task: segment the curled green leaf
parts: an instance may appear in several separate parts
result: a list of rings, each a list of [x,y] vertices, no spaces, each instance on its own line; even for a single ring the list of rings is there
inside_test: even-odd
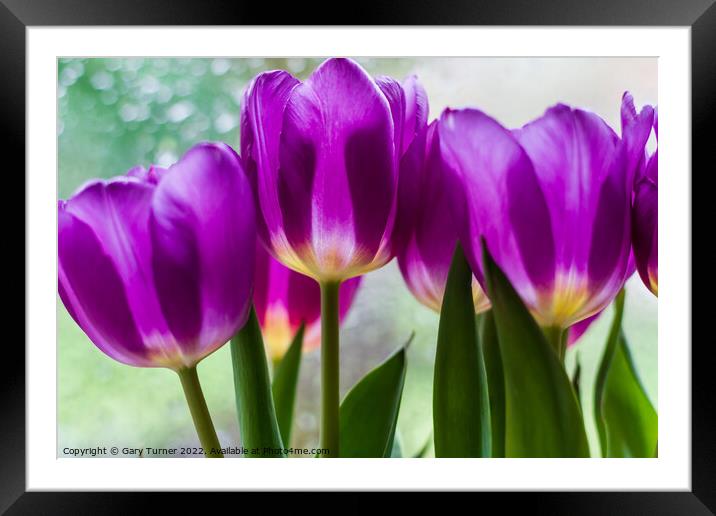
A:
[[[589,449],[580,406],[560,358],[547,342],[544,335],[504,273],[490,256],[487,246],[483,243],[483,265],[496,328],[503,368],[505,387],[505,457],[589,457]]]
[[[594,408],[602,455],[606,457],[652,457],[656,456],[658,433],[658,417],[640,381],[621,328],[624,306],[624,294],[623,289],[615,300],[615,315],[597,376]]]
[[[472,288],[472,272],[463,254],[462,247],[458,244],[455,250],[447,281],[441,310],[435,361],[433,395],[433,416],[435,453],[436,457],[491,457],[490,405],[488,396],[487,377],[475,322]]]
[[[406,372],[406,348],[410,341],[385,361],[362,378],[347,394],[340,406],[340,457],[376,458],[390,457],[393,451],[393,446]]]

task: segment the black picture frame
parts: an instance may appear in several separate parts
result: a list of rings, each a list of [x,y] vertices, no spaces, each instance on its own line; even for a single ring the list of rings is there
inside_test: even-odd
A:
[[[26,27],[52,25],[278,25],[286,24],[379,25],[554,25],[691,26],[692,74],[692,169],[713,174],[713,146],[708,129],[716,125],[716,0],[603,0],[596,2],[569,0],[534,1],[528,0],[446,0],[375,1],[363,6],[344,4],[342,16],[328,6],[300,3],[283,5],[232,0],[0,0],[0,70],[4,74],[0,86],[1,131],[6,169],[4,179],[20,182],[7,188],[5,198],[22,203],[18,188],[25,192],[24,175],[18,172],[25,169],[25,91]],[[688,492],[515,493],[477,495],[498,503],[503,510],[524,507],[538,514],[671,514],[686,515],[713,514],[716,510],[716,387],[709,354],[714,338],[698,339],[693,331],[692,358],[692,490]],[[25,354],[19,336],[11,338],[6,331],[3,352],[5,366],[1,375],[2,417],[0,429],[0,510],[10,514],[125,514],[146,509],[148,501],[161,498],[163,511],[170,512],[177,501],[185,511],[189,506],[184,498],[173,494],[129,493],[25,492]],[[5,300],[18,311],[25,297],[19,274],[11,273],[5,277],[6,292],[22,292],[19,297]],[[694,322],[712,320],[712,303],[693,302]],[[711,215],[692,200],[693,225]],[[6,229],[21,229],[9,210],[17,210],[5,202]],[[15,251],[10,258],[26,273],[24,245],[22,253]],[[220,506],[229,495],[212,495],[211,506]],[[706,274],[698,280],[704,291],[714,281]],[[693,267],[710,254],[692,252]],[[6,324],[11,325],[20,317],[11,318],[6,311]],[[688,342],[673,342],[668,345],[689,346]],[[334,19],[326,20],[326,13],[334,13]],[[306,501],[313,505],[316,497]]]

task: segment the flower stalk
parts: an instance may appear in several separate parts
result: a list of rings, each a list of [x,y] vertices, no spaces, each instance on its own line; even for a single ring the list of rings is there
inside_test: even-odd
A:
[[[548,342],[559,358],[561,362],[564,362],[566,353],[567,337],[567,332],[559,326],[552,326],[542,329]]]
[[[205,456],[209,458],[224,458],[219,441],[205,401],[196,370],[196,366],[184,368],[177,371],[183,388],[190,411],[199,439],[204,451]]]
[[[325,281],[320,283],[321,295],[321,381],[322,403],[320,439],[321,448],[328,449],[329,453],[323,457],[339,457],[339,300],[339,291],[340,281]]]

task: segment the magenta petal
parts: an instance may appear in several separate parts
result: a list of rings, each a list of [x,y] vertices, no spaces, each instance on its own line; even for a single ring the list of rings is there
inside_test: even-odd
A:
[[[270,209],[278,208],[281,214],[282,225],[281,230],[288,243],[294,249],[306,248],[311,239],[313,227],[313,209],[320,213],[320,207],[314,207],[313,189],[315,184],[316,165],[317,161],[315,144],[300,130],[288,123],[282,133],[282,144],[280,148],[280,157],[281,165],[278,171],[276,190],[278,194],[276,206]]]
[[[634,257],[637,269],[644,283],[654,294],[658,296],[658,150],[651,156],[647,157],[643,147],[652,128],[658,140],[658,109],[645,106],[637,117],[631,95],[625,93],[622,108],[623,137],[626,144],[639,145],[640,159],[634,186],[632,213],[632,241]],[[652,117],[648,119],[642,115],[646,113],[652,113]]]
[[[532,162],[512,134],[493,119],[474,109],[456,111],[446,110],[438,124],[442,152],[454,178],[450,184],[453,208],[460,238],[476,277],[482,282],[482,268],[479,238],[484,237],[492,254],[525,300],[533,306],[537,304],[539,292],[550,289],[555,277],[555,243],[551,227],[550,214]]]
[[[593,315],[576,323],[569,328],[568,333],[567,345],[571,347],[576,343],[587,330],[591,325],[602,313],[601,311]]]
[[[287,289],[287,303],[290,322],[295,331],[303,323],[310,326],[319,322],[320,316],[320,288],[316,280],[286,268],[278,262],[273,262],[288,272]],[[339,320],[343,319],[352,304],[354,298],[363,277],[355,277],[342,282],[339,291]]]
[[[90,225],[61,205],[58,211],[58,256],[59,290],[61,298],[73,318],[99,349],[116,360],[132,365],[147,365],[146,350],[125,291],[124,281],[109,253],[109,249],[102,244]],[[106,186],[102,182],[87,186],[90,191],[104,190]]]
[[[633,228],[633,248],[638,272],[644,283],[654,294],[658,296],[658,187],[646,177],[637,184],[632,212]]]
[[[427,96],[414,75],[405,80],[403,84],[406,100],[406,109],[404,127],[402,139],[403,149],[400,161],[397,200],[397,209],[391,241],[394,250],[400,249],[406,246],[419,209],[419,195],[422,171],[426,155],[426,144],[428,107]],[[431,132],[435,130],[433,121]]]
[[[290,92],[300,82],[285,71],[273,71],[260,74],[252,80],[244,95],[241,108],[241,155],[245,171],[251,180],[257,204],[262,216],[257,218],[258,233],[267,245],[271,244],[272,235],[280,234],[283,221],[278,201],[278,193],[275,186],[277,180],[279,163],[278,151],[284,111]]]
[[[398,254],[404,249],[411,237],[414,230],[415,222],[419,215],[426,155],[426,140],[428,133],[435,132],[435,122],[428,128],[424,128],[414,139],[406,153],[402,157],[400,163],[400,171],[397,198],[397,208],[391,241],[394,251]]]
[[[402,225],[405,220],[404,233],[400,239],[396,239],[398,262],[401,272],[411,292],[424,305],[438,312],[441,308],[445,287],[453,253],[458,240],[457,232],[452,216],[450,192],[445,181],[447,172],[442,159],[435,121],[427,130],[427,146],[424,131],[413,141],[413,147],[423,142],[420,154],[411,149],[409,153],[415,154],[415,166],[401,167],[399,210],[398,219]],[[476,311],[482,311],[490,305],[478,286],[475,290]]]
[[[403,144],[404,124],[406,120],[406,98],[402,86],[396,81],[389,77],[384,76],[382,77],[377,77],[375,81],[388,101],[392,116],[394,127],[394,138],[396,153],[398,156],[402,155],[408,144]]]
[[[138,178],[140,181],[148,181],[149,178],[148,174],[148,170],[141,166],[135,166],[128,170],[125,175],[128,177]]]
[[[293,328],[297,328],[303,323],[310,325],[320,319],[320,289],[318,283],[314,279],[294,271],[288,270],[287,292],[287,296],[286,300],[289,311],[289,320]],[[285,267],[279,264],[279,267]]]
[[[270,292],[272,278],[274,277],[272,270],[272,262],[278,263],[274,258],[273,262],[269,260],[270,256],[261,242],[257,242],[255,258],[253,300],[254,306],[259,324],[263,327],[270,300],[274,297]]]
[[[645,167],[644,176],[658,187],[658,149],[648,160]]]
[[[628,164],[628,172],[637,178],[641,164],[645,158],[645,147],[655,120],[655,109],[651,106],[645,105],[638,114],[636,110],[633,97],[629,92],[625,92],[622,97],[621,114],[622,138],[624,141],[626,148]]]
[[[426,91],[418,81],[417,77],[413,75],[405,79],[402,84],[405,97],[405,120],[403,125],[402,148],[402,153],[405,153],[410,146],[414,138],[426,127],[428,118],[429,110],[428,97]]]
[[[147,182],[151,184],[158,184],[158,183],[167,171],[166,169],[152,165],[149,169],[139,166],[134,167],[128,171],[127,170],[126,176],[136,178],[143,182]]]
[[[394,126],[389,103],[380,89],[365,71],[353,61],[345,59],[330,59],[325,62],[303,83],[293,89],[285,109],[279,155],[281,164],[278,176],[278,201],[285,226],[286,237],[294,250],[300,255],[308,272],[317,277],[344,277],[358,274],[371,264],[386,245],[393,224],[397,171],[397,163],[394,145]]]
[[[251,298],[255,242],[254,207],[250,185],[241,168],[238,156],[228,146],[221,144],[201,144],[191,148],[178,163],[172,166],[159,184],[152,202],[151,232],[154,251],[153,268],[157,291],[163,311],[174,334],[189,351],[204,356],[226,342],[246,322]]]
[[[545,310],[551,311],[551,323],[568,325],[600,310],[611,301],[623,284],[629,253],[629,224],[630,186],[632,180],[623,148],[616,134],[597,116],[592,113],[559,105],[548,110],[543,116],[514,133],[530,157],[548,202],[556,246],[557,283]]]
[[[627,166],[622,153],[621,158],[616,160],[613,165],[614,172],[602,183],[594,214],[590,252],[588,262],[588,272],[591,290],[601,290],[606,288],[613,292],[606,295],[611,299],[618,291],[625,279],[630,250],[630,201],[631,193],[628,187],[629,181],[625,179],[624,171]]]
[[[140,334],[149,347],[155,346],[164,352],[164,345],[175,346],[167,326],[154,289],[151,261],[152,254],[150,238],[147,231],[151,200],[156,187],[148,182],[140,182],[135,179],[119,178],[111,181],[91,183],[73,196],[65,205],[67,211],[90,226],[104,249],[111,258],[122,281],[133,318]]]

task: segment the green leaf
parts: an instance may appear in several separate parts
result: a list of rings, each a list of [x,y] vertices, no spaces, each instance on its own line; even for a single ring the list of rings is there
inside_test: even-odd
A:
[[[236,404],[243,447],[249,448],[249,457],[284,457],[283,446],[276,417],[270,386],[269,373],[264,346],[255,311],[252,306],[247,323],[232,339],[230,344],[233,367]],[[267,449],[275,451],[267,453]],[[257,453],[250,453],[255,449]]]
[[[547,342],[544,335],[506,276],[493,260],[483,241],[483,257],[484,269],[496,327],[505,382],[506,423],[505,436],[505,456],[510,457],[589,457],[589,449],[581,411],[569,379],[559,358]]]
[[[340,437],[339,448],[341,457],[379,458],[391,456],[396,427],[406,372],[406,344],[380,365],[371,371],[356,384],[347,394],[340,406]]]
[[[302,356],[302,348],[305,325],[301,325],[287,351],[275,369],[272,385],[272,391],[278,425],[283,443],[290,444],[290,440],[297,384]]]
[[[615,300],[615,314],[602,361],[598,372],[595,389],[595,415],[603,457],[652,457],[656,455],[658,432],[658,417],[641,384],[621,328],[624,304],[624,294],[623,289]]]
[[[492,457],[505,457],[505,390],[503,369],[494,317],[491,309],[481,316],[481,329],[480,333],[485,364],[487,375],[491,422],[492,450]]]
[[[487,376],[476,329],[472,290],[472,272],[463,254],[462,247],[457,244],[448,276],[440,317],[434,372],[433,399],[433,416],[435,457],[489,457],[491,453],[490,409],[487,384]]]

